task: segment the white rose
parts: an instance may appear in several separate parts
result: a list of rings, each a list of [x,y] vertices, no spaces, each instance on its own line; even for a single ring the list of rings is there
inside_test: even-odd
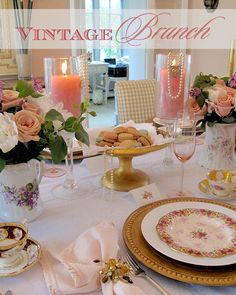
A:
[[[18,130],[16,125],[14,121],[12,120],[11,119],[9,114],[7,113],[3,113],[5,114],[0,113],[0,148],[4,154],[8,152],[15,147],[18,143]]]
[[[209,101],[216,103],[219,97],[222,97],[227,96],[227,92],[224,86],[220,85],[216,85],[212,86],[205,90],[207,90],[209,94],[208,100],[209,98]]]
[[[28,96],[27,101],[34,105],[35,105],[41,109],[44,115],[52,108],[53,104],[52,100],[50,96],[51,95],[44,95],[42,96],[37,98],[29,97]]]

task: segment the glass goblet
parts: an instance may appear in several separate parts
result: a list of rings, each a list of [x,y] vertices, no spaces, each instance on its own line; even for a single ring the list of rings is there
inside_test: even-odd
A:
[[[84,183],[81,179],[79,183],[78,183],[74,175],[74,166],[73,151],[73,147],[74,135],[71,134],[71,135],[65,138],[66,144],[67,144],[68,152],[65,159],[66,169],[66,173],[64,182],[61,184],[56,185],[52,190],[52,192],[55,197],[68,200],[69,199],[83,199],[88,197],[91,191],[91,186],[88,184]]]
[[[184,164],[192,157],[195,151],[196,143],[196,123],[194,118],[193,120],[189,119],[182,118],[176,120],[174,126],[174,134],[173,151],[178,160],[181,162],[181,178],[179,192],[178,190],[177,196],[186,196],[186,192],[185,194],[183,187],[184,179],[184,172],[185,168]]]

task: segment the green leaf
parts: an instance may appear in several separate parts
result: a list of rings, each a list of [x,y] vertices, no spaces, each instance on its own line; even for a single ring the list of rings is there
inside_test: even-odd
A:
[[[202,110],[202,106],[203,107],[205,103],[205,99],[206,99],[204,95],[201,93],[199,96],[198,95],[196,99],[197,103]]]
[[[57,137],[50,141],[49,146],[50,152],[51,150],[52,161],[56,164],[60,163],[65,157],[67,153],[67,146],[62,136],[57,136]]]
[[[212,121],[214,122],[208,121],[207,124],[209,127],[213,127],[217,122],[218,121]]]
[[[64,122],[64,119],[62,115],[60,114],[62,113],[60,113],[54,109],[52,109],[46,113],[45,118],[46,121],[52,121],[57,120],[63,122]]]
[[[75,127],[74,127],[76,123],[77,121],[78,123],[78,119],[75,117],[72,117],[68,118],[65,122],[64,126],[64,130],[65,130],[69,132],[73,132],[75,131]]]
[[[220,79],[224,81],[227,86],[229,79],[229,77],[225,76],[220,78]]]
[[[30,95],[34,98],[38,98],[44,96],[42,94],[38,92],[35,92]]]
[[[230,123],[235,123],[235,118],[231,116],[232,117],[226,117],[222,119],[222,122],[225,123],[232,124]]]
[[[209,92],[207,91],[202,91],[202,95],[206,98],[204,99],[208,99],[209,97]]]
[[[75,135],[76,139],[82,143],[87,144],[85,145],[89,146],[89,138],[88,134],[81,125],[81,129],[80,130],[75,132]]]
[[[23,80],[18,80],[16,86],[16,91],[20,92],[19,93],[19,97],[26,97],[31,95],[36,92],[35,91],[32,85],[29,83]]]
[[[84,101],[83,101],[80,106],[81,115],[87,112],[88,108],[89,108],[90,104],[88,100]]]
[[[0,159],[0,173],[4,168],[6,163],[5,159],[1,158]]]

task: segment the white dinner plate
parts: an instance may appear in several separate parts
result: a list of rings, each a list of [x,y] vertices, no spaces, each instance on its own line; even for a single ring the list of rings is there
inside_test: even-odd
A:
[[[222,206],[208,203],[196,202],[177,202],[163,205],[154,209],[147,214],[144,218],[142,222],[141,227],[142,233],[146,241],[155,249],[161,253],[169,257],[182,262],[196,265],[207,266],[219,266],[228,265],[236,263],[236,254],[227,254],[224,256],[213,257],[197,256],[183,252],[179,251],[178,247],[174,248],[172,244],[171,245],[158,235],[157,226],[163,219],[168,213],[168,217],[173,211],[177,211],[187,209],[203,209],[215,212],[219,214],[220,218],[220,226],[222,226],[222,215],[226,215],[234,221],[236,216],[235,211],[229,209]],[[236,229],[231,228],[231,233],[228,233],[229,229],[226,225],[226,237],[228,234],[228,238],[232,238],[235,233]],[[182,225],[182,229],[185,229],[187,227],[183,221]]]

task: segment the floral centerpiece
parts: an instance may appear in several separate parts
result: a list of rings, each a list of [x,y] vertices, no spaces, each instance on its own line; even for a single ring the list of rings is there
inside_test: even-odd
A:
[[[2,81],[0,84],[0,204],[2,217],[6,220],[14,219],[20,221],[24,218],[32,220],[38,216],[39,212],[37,211],[39,198],[39,184],[42,174],[40,173],[41,167],[40,162],[42,159],[41,153],[46,148],[50,149],[53,163],[59,163],[66,157],[68,148],[67,143],[74,136],[80,142],[89,145],[89,137],[82,124],[88,113],[94,116],[96,113],[88,111],[89,105],[87,101],[80,103],[80,114],[77,118],[64,109],[62,104],[53,105],[52,99],[48,95],[44,95],[42,88],[38,80],[34,78],[33,83],[22,81],[18,81],[14,90],[4,90]],[[14,212],[19,212],[16,216]],[[12,206],[15,206],[12,212]]]
[[[190,111],[201,117],[202,117],[203,127],[204,127],[206,123],[210,126],[212,126],[216,123],[224,123],[228,124],[235,123],[236,121],[236,72],[230,80],[228,77],[219,78],[215,76],[211,75],[205,75],[201,73],[195,78],[192,88],[190,90],[190,95],[189,106]]]
[[[16,90],[3,90],[3,84],[0,85],[0,172],[4,169],[5,165],[27,162],[31,159],[36,159],[41,160],[41,152],[47,147],[51,152],[53,162],[58,163],[64,159],[67,152],[67,146],[63,135],[63,131],[75,133],[76,140],[89,145],[89,140],[88,135],[83,127],[82,123],[88,110],[89,104],[87,101],[80,104],[80,117],[75,117],[64,109],[60,104],[53,106],[50,97],[43,95],[41,86],[36,78],[32,85],[24,81],[18,81],[16,85]],[[93,112],[88,112],[92,115],[96,114]]]
[[[206,134],[204,145],[198,162],[204,167],[208,169],[231,169],[235,167],[234,160],[235,141],[236,115],[236,72],[232,78],[225,77],[221,78],[211,75],[205,75],[201,73],[195,78],[192,88],[190,90],[190,98],[188,102],[190,113],[195,113],[198,119],[202,122],[201,127],[205,128]]]

